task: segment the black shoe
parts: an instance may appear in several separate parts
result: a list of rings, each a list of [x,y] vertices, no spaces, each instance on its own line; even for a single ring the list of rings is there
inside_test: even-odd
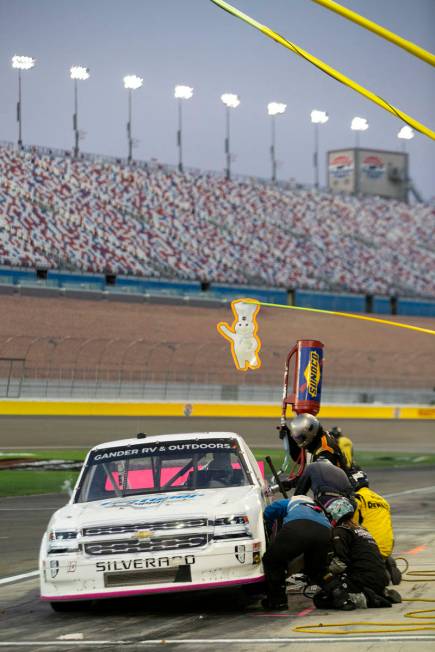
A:
[[[339,610],[347,611],[354,610],[357,608],[355,603],[350,599],[349,599],[342,603],[341,603],[339,607],[335,607]]]
[[[388,600],[385,596],[377,594],[372,590],[366,587],[364,589],[364,593],[366,597],[367,601],[367,606],[370,608],[391,608],[392,604],[390,600]]]
[[[261,602],[263,609],[267,611],[279,611],[288,610],[288,604],[287,599],[277,600],[276,599],[264,598]]]
[[[402,598],[399,592],[393,589],[390,589],[386,588],[384,592],[384,594],[386,598],[389,602],[393,604],[397,604],[402,602]]]

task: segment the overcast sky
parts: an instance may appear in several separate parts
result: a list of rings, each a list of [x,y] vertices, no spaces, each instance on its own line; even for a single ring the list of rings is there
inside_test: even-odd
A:
[[[184,105],[184,165],[215,170],[224,169],[224,108],[219,98],[224,91],[238,93],[242,104],[231,113],[233,172],[270,177],[270,122],[266,108],[270,100],[287,103],[287,113],[277,119],[278,178],[310,183],[313,179],[313,127],[309,121],[312,108],[327,110],[331,120],[321,128],[320,157],[322,184],[325,178],[325,151],[355,145],[349,122],[356,115],[367,118],[371,128],[361,135],[361,146],[390,150],[400,149],[397,133],[403,124],[388,113],[206,0],[0,0],[0,140],[16,141],[17,74],[9,64],[13,54],[31,55],[37,59],[36,68],[23,74],[23,142],[69,149],[72,145],[73,82],[69,79],[69,67],[74,64],[89,66],[92,78],[79,84],[80,126],[87,134],[80,147],[86,151],[126,157],[127,94],[122,83],[123,75],[136,74],[144,78],[144,87],[134,93],[134,136],[140,141],[133,155],[141,159],[156,158],[165,163],[176,163],[177,106],[172,94],[175,83],[194,86],[194,97]],[[308,0],[235,0],[231,3],[390,102],[430,128],[435,129],[435,69],[401,49]],[[435,0],[342,0],[345,5],[428,50],[435,52]],[[419,134],[406,146],[410,155],[410,172],[418,189],[427,199],[435,195],[435,142]]]

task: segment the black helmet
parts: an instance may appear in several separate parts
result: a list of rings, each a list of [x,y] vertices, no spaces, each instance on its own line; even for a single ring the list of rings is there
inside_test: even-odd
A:
[[[308,446],[314,439],[318,433],[322,431],[322,426],[316,417],[308,413],[304,413],[295,417],[290,424],[290,431],[292,437],[299,447],[304,448]]]
[[[349,476],[350,482],[354,491],[356,491],[363,487],[368,487],[369,483],[367,474],[364,471],[360,470]]]
[[[328,432],[337,439],[342,435],[342,431],[340,427],[335,426]]]

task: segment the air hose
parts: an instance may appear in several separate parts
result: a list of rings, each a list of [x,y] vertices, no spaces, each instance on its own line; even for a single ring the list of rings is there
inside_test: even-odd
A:
[[[381,622],[359,621],[351,621],[339,623],[323,623],[308,625],[301,625],[293,628],[294,632],[315,634],[336,635],[371,634],[425,631],[435,631],[435,609],[420,610],[410,611],[402,615],[404,618],[417,619],[424,621],[419,623],[394,622],[386,621]],[[406,575],[401,581],[414,582],[426,582],[435,581],[435,570],[418,570],[414,571],[406,571]],[[416,602],[435,603],[435,598],[403,598],[401,602]],[[407,563],[405,559],[399,557],[398,559]]]

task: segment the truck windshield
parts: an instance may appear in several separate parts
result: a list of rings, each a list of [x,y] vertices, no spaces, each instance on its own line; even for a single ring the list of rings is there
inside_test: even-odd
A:
[[[243,486],[252,483],[248,473],[247,467],[236,440],[226,439],[222,440],[203,440],[160,442],[147,444],[142,441],[135,446],[92,450],[86,465],[75,500],[77,502],[87,502],[122,496],[156,493]]]

